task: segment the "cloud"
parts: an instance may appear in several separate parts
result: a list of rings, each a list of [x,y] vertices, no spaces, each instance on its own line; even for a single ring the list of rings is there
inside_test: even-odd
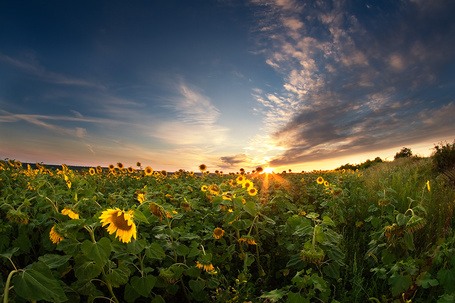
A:
[[[253,1],[264,10],[269,22],[265,28],[266,20],[259,20],[263,41],[257,45],[263,49],[257,53],[265,56],[265,63],[273,67],[283,78],[283,88],[272,91],[255,90],[252,94],[258,103],[257,113],[262,114],[266,141],[285,151],[273,158],[271,164],[275,166],[333,158],[346,154],[370,151],[402,145],[406,142],[426,141],[432,137],[453,133],[455,122],[446,113],[453,108],[453,98],[443,84],[447,73],[444,66],[453,65],[455,58],[452,51],[455,45],[451,38],[455,33],[455,23],[447,12],[455,8],[453,3],[443,0],[444,4],[416,1],[416,5],[401,5],[397,2],[393,8],[384,6],[380,3],[364,7],[365,11],[354,15],[350,2],[339,1],[332,3],[328,1],[309,2],[299,7],[298,12],[289,9],[293,1]],[[445,125],[438,128],[435,123],[439,114],[444,119]],[[259,150],[261,145],[255,144],[252,148]],[[397,15],[390,15],[390,10],[395,10]]]
[[[106,87],[98,83],[65,75],[64,74],[48,71],[38,63],[33,61],[31,63],[19,60],[6,55],[0,52],[0,62],[4,62],[25,72],[32,75],[36,76],[40,80],[46,82],[63,85],[74,86],[90,87],[104,90]]]
[[[226,169],[239,168],[240,166],[244,166],[246,164],[250,165],[251,164],[250,160],[247,156],[246,154],[236,154],[238,155],[230,156],[224,156],[220,157],[221,164],[220,164],[222,168]]]
[[[220,114],[219,110],[214,106],[209,98],[201,93],[199,90],[184,83],[179,83],[177,86],[177,90],[180,94],[174,98],[168,100],[170,103],[163,105],[166,107],[171,108],[177,113],[177,117],[180,122],[191,124],[202,124],[209,125],[214,124]]]

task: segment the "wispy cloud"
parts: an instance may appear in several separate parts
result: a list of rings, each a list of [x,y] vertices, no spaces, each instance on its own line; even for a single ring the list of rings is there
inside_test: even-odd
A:
[[[82,79],[77,78],[47,70],[34,60],[28,62],[14,58],[0,52],[0,61],[17,68],[27,73],[35,76],[41,81],[57,84],[63,85],[76,86],[87,87],[91,87],[99,89],[106,89],[106,87],[98,83]]]
[[[450,39],[455,33],[455,23],[446,10],[455,6],[448,1],[432,5],[405,1],[396,4],[397,16],[390,16],[380,4],[364,7],[364,12],[357,15],[351,13],[350,2],[339,1],[333,2],[325,1],[297,3],[293,1],[265,1],[255,0],[255,4],[263,8],[267,19],[258,20],[263,38],[260,53],[265,55],[265,62],[283,76],[284,85],[280,90],[268,91],[255,90],[253,94],[259,105],[256,111],[263,115],[267,143],[282,148],[286,151],[272,159],[271,165],[284,165],[333,158],[343,153],[354,153],[398,146],[411,142],[419,142],[441,134],[452,135],[455,125],[455,120],[446,117],[444,126],[436,124],[436,116],[453,106],[453,98],[442,87],[445,64],[454,64],[455,56],[448,55],[455,47],[455,43]],[[425,25],[429,22],[441,23],[430,33]],[[442,28],[442,22],[450,25]]]

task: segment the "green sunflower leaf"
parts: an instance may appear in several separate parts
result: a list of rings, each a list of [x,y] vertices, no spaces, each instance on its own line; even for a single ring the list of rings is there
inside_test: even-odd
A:
[[[35,301],[44,300],[54,302],[63,302],[68,300],[58,280],[54,278],[52,272],[46,264],[40,261],[33,263],[30,269],[26,269],[19,274],[15,275],[13,279],[14,288],[17,295],[26,299]]]
[[[112,249],[111,242],[108,238],[104,237],[98,241],[94,243],[92,241],[86,240],[82,243],[81,248],[83,253],[88,257],[96,262],[100,266],[104,266],[107,262]]]

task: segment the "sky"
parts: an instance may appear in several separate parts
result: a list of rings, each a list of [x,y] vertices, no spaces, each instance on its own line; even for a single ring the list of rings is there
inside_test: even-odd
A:
[[[156,170],[197,170],[200,164],[206,164],[209,171],[235,172],[242,168],[248,171],[260,166],[296,172],[335,168],[347,163],[356,164],[378,157],[390,161],[404,146],[421,156],[430,156],[436,144],[455,140],[455,1],[395,0],[298,1],[294,0],[196,0],[106,1],[17,1],[0,1],[0,159],[14,159],[23,162],[93,166],[121,163],[135,168],[137,161]]]

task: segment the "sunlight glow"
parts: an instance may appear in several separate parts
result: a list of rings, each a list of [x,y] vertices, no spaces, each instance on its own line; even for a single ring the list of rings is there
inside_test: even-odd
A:
[[[268,167],[264,168],[263,172],[267,174],[272,173],[273,173],[274,168],[272,167]]]

